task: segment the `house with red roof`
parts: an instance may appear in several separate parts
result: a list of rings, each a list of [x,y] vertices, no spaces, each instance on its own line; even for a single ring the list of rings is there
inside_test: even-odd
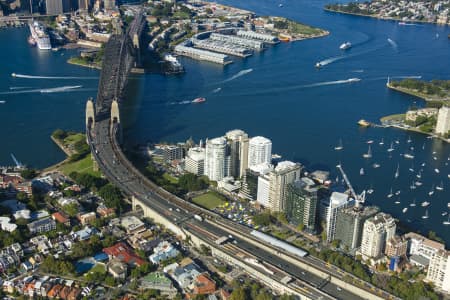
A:
[[[135,253],[128,245],[123,242],[120,242],[110,247],[106,248],[103,249],[103,252],[107,254],[110,260],[115,259],[117,259],[127,264],[132,265],[140,266],[146,263],[146,261],[141,258],[137,255]]]

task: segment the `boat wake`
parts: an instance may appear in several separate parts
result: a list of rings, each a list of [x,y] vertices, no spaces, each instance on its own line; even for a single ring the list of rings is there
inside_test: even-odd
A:
[[[398,49],[398,44],[393,40],[389,38],[387,40],[390,45],[391,45],[393,49],[397,51]]]
[[[389,78],[405,79],[420,79],[423,77],[420,75],[413,75],[411,76],[392,76]]]
[[[223,81],[220,83],[225,83],[236,79],[245,75],[253,71],[253,69],[249,68],[251,69],[247,69],[239,71],[238,73]]]
[[[217,93],[221,91],[223,89],[221,88],[220,87],[215,89],[211,92],[213,93]]]
[[[183,105],[190,104],[193,102],[191,101],[182,101],[178,102],[172,102],[168,104],[170,105]]]
[[[48,79],[67,80],[79,79],[81,80],[94,79],[98,79],[98,77],[84,77],[64,76],[37,76],[33,75],[21,74],[12,73],[11,75],[12,77],[30,79]]]
[[[318,62],[318,64],[322,67],[342,59],[346,57],[347,56],[337,56],[339,57],[334,57],[326,59],[322,61]]]
[[[358,82],[362,80],[359,78],[348,78],[350,79],[331,81],[315,83],[307,85],[300,86],[298,87],[305,88],[314,87],[332,85],[345,84],[349,83]]]
[[[355,73],[362,73],[365,71],[362,69],[358,70],[353,70],[350,72]]]
[[[97,89],[82,89],[82,85],[78,85],[76,86],[65,86],[52,88],[40,89],[20,90],[11,91],[5,92],[1,92],[0,95],[12,95],[16,94],[35,93],[56,93],[74,91],[79,91],[77,92],[86,91],[94,91]]]
[[[33,87],[22,86],[18,86],[16,87],[10,87],[10,90],[19,90],[32,88]]]

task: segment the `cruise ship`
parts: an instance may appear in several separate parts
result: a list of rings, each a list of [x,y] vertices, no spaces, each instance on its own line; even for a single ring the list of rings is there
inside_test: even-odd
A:
[[[31,33],[31,37],[37,45],[39,49],[44,50],[49,50],[52,48],[49,36],[46,32],[44,27],[36,21],[29,23],[29,28]]]

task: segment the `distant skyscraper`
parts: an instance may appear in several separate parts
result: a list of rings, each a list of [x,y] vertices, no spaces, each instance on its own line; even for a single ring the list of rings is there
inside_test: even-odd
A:
[[[110,10],[114,9],[116,5],[115,4],[115,0],[104,0],[104,9],[106,10]]]
[[[247,134],[243,130],[236,129],[226,133],[226,136],[230,150],[230,176],[237,178],[241,178],[248,167],[248,159],[249,139]]]
[[[78,9],[84,11],[88,11],[90,7],[90,0],[78,0]]]
[[[438,134],[444,135],[450,132],[450,107],[444,106],[443,106],[439,109],[438,114],[437,121],[435,131]]]
[[[431,282],[439,289],[441,289],[447,293],[450,293],[450,255],[449,251],[443,250],[439,250],[431,256],[431,259],[428,268],[426,279],[426,281]]]
[[[214,181],[218,181],[225,177],[229,175],[229,157],[227,154],[227,140],[223,137],[219,137],[207,141],[206,144],[205,169],[205,174],[209,179]]]
[[[268,174],[270,183],[269,194],[269,201],[268,208],[272,211],[281,212],[285,211],[286,203],[286,195],[287,185],[294,182],[300,178],[301,166],[300,164],[295,163],[288,161],[284,161],[279,163],[273,171]]]
[[[337,214],[339,209],[342,209],[349,205],[348,196],[346,193],[333,192],[330,197],[328,206],[326,209],[325,216],[326,224],[327,242],[331,242],[335,239],[336,227]]]
[[[204,175],[205,161],[205,148],[195,147],[194,148],[190,148],[187,155],[185,159],[185,171],[198,175]]]
[[[264,137],[258,136],[250,139],[249,143],[248,158],[248,165],[249,167],[263,163],[271,164],[272,146],[272,142],[268,139]]]
[[[55,15],[62,14],[63,12],[63,1],[61,0],[47,0],[45,1],[46,9],[46,14],[51,15]]]
[[[305,177],[292,183],[287,185],[286,200],[286,205],[285,210],[288,221],[296,225],[303,224],[305,229],[315,232],[317,223],[316,219],[318,203],[318,188],[312,179]]]
[[[366,220],[363,227],[363,231],[360,251],[363,257],[372,258],[379,258],[383,253],[384,248],[385,250],[386,241],[394,237],[396,228],[395,220],[388,214],[382,213],[378,213],[378,214]]]
[[[340,240],[342,246],[346,246],[351,251],[357,249],[361,244],[361,240],[363,229],[364,222],[369,218],[373,216],[380,210],[376,207],[372,207],[354,206],[352,207],[348,207],[344,209],[339,209],[336,222],[336,228],[335,239]]]

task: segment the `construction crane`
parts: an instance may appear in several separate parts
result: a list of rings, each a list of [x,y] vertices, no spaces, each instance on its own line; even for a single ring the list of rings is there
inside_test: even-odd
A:
[[[365,189],[361,194],[358,195],[355,191],[344,170],[343,169],[341,164],[339,164],[336,166],[339,171],[340,171],[343,178],[347,186],[350,191],[350,196],[354,198],[358,205],[359,204],[363,204],[365,201],[365,197],[366,193]]]

